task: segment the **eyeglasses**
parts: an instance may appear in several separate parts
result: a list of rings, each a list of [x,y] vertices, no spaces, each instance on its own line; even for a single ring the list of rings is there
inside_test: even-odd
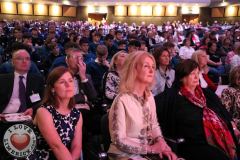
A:
[[[83,56],[81,55],[72,55],[71,57],[74,59],[83,59]]]
[[[13,59],[15,59],[15,60],[23,62],[24,61],[30,61],[30,57],[17,57]]]

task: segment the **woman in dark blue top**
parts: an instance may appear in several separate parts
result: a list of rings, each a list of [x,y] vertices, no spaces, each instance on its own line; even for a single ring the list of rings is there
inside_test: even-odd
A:
[[[47,84],[43,101],[42,100],[42,105],[38,110],[33,122],[35,125],[37,137],[37,147],[33,154],[27,159],[34,159],[43,160],[47,159],[52,160],[56,159],[61,160],[66,160],[79,159],[81,155],[82,145],[82,118],[79,110],[74,107],[74,103],[73,99],[74,93],[74,84],[73,77],[69,71],[69,70],[64,67],[57,67],[50,73],[47,80]]]

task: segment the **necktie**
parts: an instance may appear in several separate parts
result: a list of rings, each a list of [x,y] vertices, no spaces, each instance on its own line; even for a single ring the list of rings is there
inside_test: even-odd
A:
[[[24,112],[26,109],[26,99],[25,90],[25,86],[23,82],[23,80],[24,76],[19,76],[19,93],[20,107],[18,111],[19,112]]]

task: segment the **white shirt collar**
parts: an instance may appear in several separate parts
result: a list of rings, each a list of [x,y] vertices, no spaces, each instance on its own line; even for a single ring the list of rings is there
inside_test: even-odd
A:
[[[14,74],[14,76],[18,76],[16,77],[23,76],[26,80],[27,76],[27,73],[23,74],[19,74],[19,73],[15,71]]]

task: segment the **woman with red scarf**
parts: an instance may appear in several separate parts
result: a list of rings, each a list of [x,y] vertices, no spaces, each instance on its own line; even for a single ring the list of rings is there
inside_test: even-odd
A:
[[[172,139],[184,138],[185,141],[177,146],[179,155],[187,160],[237,160],[237,153],[239,154],[237,141],[234,132],[235,126],[232,126],[232,119],[221,103],[218,97],[210,90],[205,88],[201,88],[199,84],[199,69],[198,64],[194,61],[189,59],[182,62],[176,68],[175,80],[173,88],[166,93],[158,95],[155,99],[158,111],[158,117],[164,136]]]

